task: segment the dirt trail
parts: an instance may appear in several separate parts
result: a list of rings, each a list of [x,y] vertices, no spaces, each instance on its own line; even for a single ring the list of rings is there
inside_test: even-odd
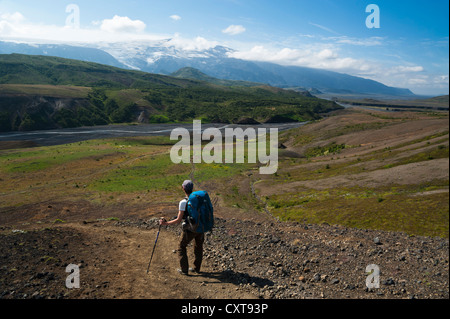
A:
[[[65,223],[33,222],[17,225],[2,225],[0,240],[0,298],[7,299],[37,298],[104,299],[253,299],[258,298],[279,299],[330,298],[335,299],[448,298],[448,239],[413,237],[399,233],[359,230],[336,226],[265,222],[218,217],[216,227],[212,234],[207,236],[202,274],[184,277],[175,270],[179,267],[176,252],[180,230],[174,227],[161,230],[149,275],[146,271],[158,228],[156,215],[142,217],[114,220],[73,221]],[[367,289],[365,267],[370,264],[377,264],[381,269],[381,285],[379,289]],[[77,264],[80,268],[80,289],[67,289],[64,284],[68,275],[65,271],[67,264]],[[191,262],[193,258],[192,245],[187,251]]]
[[[148,275],[146,271],[157,231],[156,228],[149,230],[144,230],[127,227],[107,226],[100,229],[95,235],[97,239],[108,238],[117,243],[117,249],[111,262],[115,266],[107,267],[99,276],[103,278],[109,278],[109,288],[103,292],[102,298],[149,299],[191,299],[195,298],[210,299],[214,298],[225,299],[235,296],[236,290],[233,284],[221,282],[217,275],[212,274],[207,261],[203,265],[204,275],[181,276],[176,270],[179,266],[175,252],[178,242],[178,237],[172,232],[162,228]],[[82,231],[93,231],[88,228],[78,226],[74,228]],[[192,252],[189,252],[189,257],[192,258]],[[121,292],[119,297],[116,292]],[[240,297],[250,297],[244,295]]]
[[[0,236],[2,249],[0,255],[2,259],[0,290],[1,298],[28,298],[33,297],[56,298],[147,299],[253,299],[254,295],[236,290],[236,285],[228,281],[220,271],[213,270],[208,260],[204,261],[201,275],[181,276],[176,270],[179,266],[176,251],[178,243],[179,230],[162,227],[149,273],[146,272],[148,264],[157,233],[156,217],[149,222],[139,220],[133,225],[128,225],[112,220],[78,221],[58,224],[48,223],[39,223],[39,227],[25,222],[19,230],[14,227],[2,226],[4,233],[14,232],[15,236]],[[64,280],[69,274],[64,271],[67,264],[77,264],[80,268],[80,289],[66,289]],[[45,285],[38,284],[32,273],[37,274],[44,279]],[[191,261],[193,257],[191,244],[187,253]],[[52,273],[50,282],[44,274]],[[208,240],[204,248],[208,250]],[[20,246],[20,250],[10,248]]]

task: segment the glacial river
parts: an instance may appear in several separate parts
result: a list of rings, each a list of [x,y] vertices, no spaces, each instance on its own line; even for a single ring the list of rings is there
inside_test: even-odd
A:
[[[65,144],[94,139],[124,137],[147,136],[169,136],[173,129],[178,128],[185,128],[190,131],[194,130],[192,124],[142,124],[140,125],[115,125],[61,129],[21,132],[10,132],[4,133],[0,132],[0,141],[30,141],[42,146],[48,146]],[[231,128],[240,127],[244,130],[249,127],[256,128],[266,128],[269,133],[269,128],[278,128],[279,132],[305,125],[307,122],[299,123],[282,123],[272,124],[250,125],[202,124],[202,130],[213,127],[218,128],[223,132],[225,128]]]

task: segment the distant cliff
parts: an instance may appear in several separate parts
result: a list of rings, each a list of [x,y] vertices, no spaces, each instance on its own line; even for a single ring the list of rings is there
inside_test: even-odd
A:
[[[106,119],[103,119],[90,110],[92,106],[88,98],[63,98],[39,96],[15,95],[0,95],[0,131],[14,131],[18,130],[22,131],[71,127],[83,125],[96,125],[107,124]],[[84,112],[85,115],[79,116],[79,112]]]

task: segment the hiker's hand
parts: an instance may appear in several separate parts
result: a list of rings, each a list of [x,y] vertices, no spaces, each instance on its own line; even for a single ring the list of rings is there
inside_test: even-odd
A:
[[[161,218],[159,221],[159,223],[162,227],[163,226],[167,225],[167,220],[166,222],[165,218]]]

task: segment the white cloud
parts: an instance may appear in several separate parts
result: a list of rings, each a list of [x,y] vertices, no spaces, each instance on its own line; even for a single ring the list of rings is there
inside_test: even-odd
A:
[[[339,34],[335,31],[329,28],[319,24],[312,23],[310,22],[309,24],[316,27],[328,32],[331,33],[338,35]]]
[[[0,15],[0,20],[1,20],[12,23],[20,23],[24,21],[25,19],[25,18],[20,12],[16,12],[12,14],[10,13],[4,13]]]
[[[384,44],[385,38],[380,37],[360,38],[355,38],[344,36],[340,36],[338,37],[330,37],[325,40],[328,40],[333,41],[338,44],[345,44],[359,46],[379,46]]]
[[[424,69],[422,66],[413,66],[397,65],[399,66],[387,67],[382,67],[374,72],[373,76],[375,80],[377,80],[387,85],[401,87],[412,87],[425,84],[429,82],[429,75],[423,73]]]
[[[10,13],[4,13],[0,14],[0,35],[8,36],[9,35],[14,33],[16,29],[16,25],[24,22],[25,21],[25,17],[20,13],[16,12],[12,14]]]
[[[427,84],[429,80],[428,77],[426,78],[409,78],[407,81],[408,84],[413,86],[416,85],[423,85]]]
[[[423,66],[405,62],[406,63],[400,65],[367,58],[355,58],[344,52],[337,42],[333,44],[316,42],[310,45],[298,46],[296,49],[287,47],[279,48],[266,45],[255,45],[249,48],[227,53],[230,57],[247,60],[269,62],[284,65],[306,67],[329,70],[361,77],[378,81],[386,85],[395,87],[408,88],[414,92],[419,94],[423,94],[427,92],[444,92],[448,90],[449,82],[449,76],[440,74],[432,75]]]
[[[324,49],[317,53],[318,58],[323,59],[334,59],[338,58],[337,54],[331,50],[329,49]]]
[[[394,68],[393,67],[393,71],[397,73],[409,73],[420,72],[424,71],[424,68],[421,66],[399,66]]]
[[[246,28],[241,25],[230,25],[229,27],[221,31],[223,32],[223,33],[231,35],[237,35],[245,32],[246,30]]]
[[[178,34],[175,34],[173,38],[169,39],[171,40],[166,43],[166,46],[173,46],[178,49],[182,50],[191,51],[198,51],[207,50],[213,48],[220,44],[215,41],[210,41],[204,38],[199,36],[193,39],[183,38]]]
[[[330,47],[314,46],[307,48],[298,49],[284,48],[280,49],[276,48],[269,48],[259,45],[258,45],[246,51],[237,51],[229,53],[230,57],[247,60],[270,62],[285,65],[301,66],[306,67],[326,69],[341,72],[350,72],[354,74],[361,72],[365,73],[374,68],[367,61],[346,57],[341,57],[336,50]]]
[[[13,31],[12,26],[9,22],[5,21],[0,21],[0,34],[4,36],[6,35],[10,35]]]
[[[90,27],[75,28],[64,26],[39,23],[39,24],[29,22],[21,13],[16,12],[15,14],[5,13],[0,14],[0,39],[17,41],[43,43],[79,43],[118,42],[138,40],[159,40],[168,38],[171,35],[158,35],[150,34],[145,32],[146,24],[139,20],[133,20],[128,17],[121,17],[116,15],[111,19],[107,19],[100,21],[92,21]]]
[[[434,82],[440,84],[446,84],[448,87],[449,83],[449,76],[448,74],[446,75],[439,75],[434,78]]]
[[[181,20],[181,17],[178,15],[171,15],[170,18],[175,21],[177,21]]]
[[[119,33],[134,33],[138,32],[139,33],[144,31],[146,27],[146,24],[140,20],[132,20],[128,17],[123,17],[115,15],[112,19],[106,19],[102,21],[100,28],[101,30],[114,33],[118,32]]]

